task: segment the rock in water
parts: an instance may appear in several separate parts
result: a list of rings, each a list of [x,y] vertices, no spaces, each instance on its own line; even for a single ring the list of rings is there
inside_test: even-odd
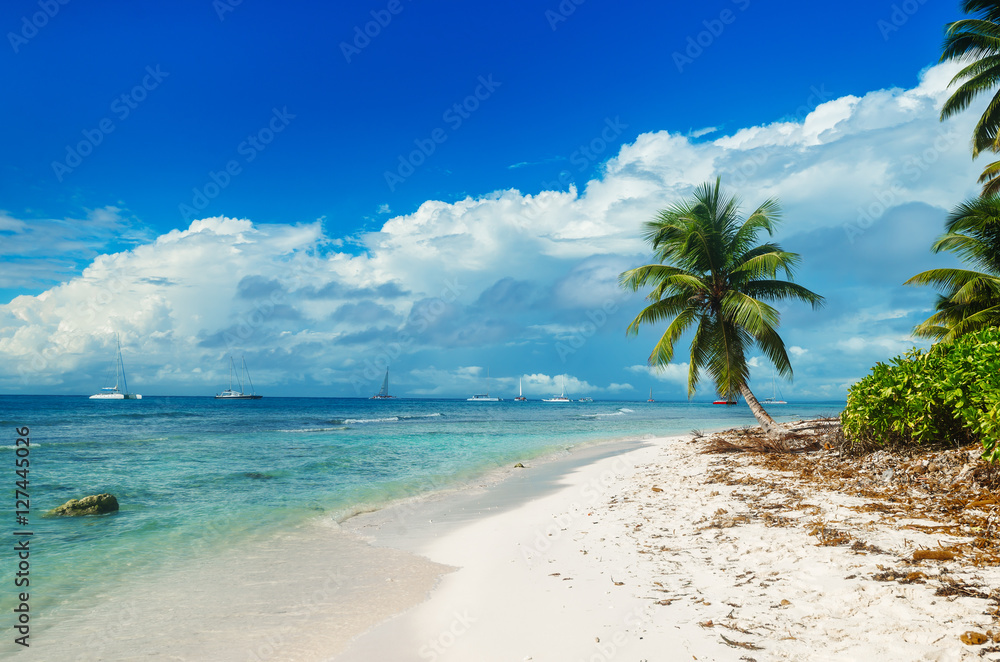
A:
[[[57,516],[76,516],[107,513],[119,510],[119,505],[115,496],[111,494],[105,493],[106,494],[91,495],[78,500],[72,499],[51,511],[51,514]]]

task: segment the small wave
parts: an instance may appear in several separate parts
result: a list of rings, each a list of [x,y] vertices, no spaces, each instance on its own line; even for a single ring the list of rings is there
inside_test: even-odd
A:
[[[339,426],[335,427],[310,428],[292,429],[281,429],[275,430],[276,432],[289,433],[301,433],[320,432],[344,430],[350,429],[348,426]]]
[[[443,415],[438,412],[434,413],[424,414],[402,415],[398,417],[401,420],[405,420],[421,418],[439,417]]]
[[[343,422],[346,424],[371,423],[384,422],[396,422],[401,419],[398,417],[394,416],[392,417],[379,418],[365,419],[345,419]]]
[[[634,410],[632,410],[628,408],[619,408],[619,410],[617,411],[624,413],[634,413]]]
[[[606,417],[621,416],[625,413],[621,411],[615,411],[617,412],[606,413],[584,414],[580,415],[581,417],[586,418],[595,418]]]
[[[16,448],[26,448],[33,449],[42,447],[42,444],[32,443],[28,448],[23,445],[19,446],[15,445],[8,445],[0,446],[0,449],[11,450],[16,450]]]

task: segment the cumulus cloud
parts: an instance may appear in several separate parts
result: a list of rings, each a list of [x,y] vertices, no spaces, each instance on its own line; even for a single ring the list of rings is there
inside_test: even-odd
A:
[[[463,395],[480,375],[455,370],[492,353],[498,367],[531,361],[539,372],[524,375],[526,388],[554,391],[560,386],[550,375],[566,375],[567,390],[579,394],[629,391],[628,376],[641,373],[682,389],[688,365],[679,362],[658,373],[640,365],[657,330],[643,330],[640,343],[623,343],[623,329],[642,305],[640,296],[624,296],[616,283],[619,272],[650,258],[639,231],[653,214],[717,175],[751,205],[773,195],[783,202],[786,221],[777,239],[804,256],[799,281],[829,298],[826,308],[818,313],[801,306],[782,306],[782,333],[795,361],[808,357],[796,374],[797,394],[840,398],[845,383],[912,342],[907,332],[933,302],[932,292],[900,287],[907,276],[946,260],[927,251],[949,208],[975,191],[979,165],[971,161],[967,142],[978,111],[974,108],[943,124],[937,116],[956,66],[944,63],[922,72],[917,86],[838,98],[816,89],[793,116],[706,140],[708,129],[687,135],[668,130],[645,133],[622,147],[584,187],[532,195],[504,189],[450,203],[428,200],[411,213],[388,218],[379,229],[349,239],[357,250],[343,251],[344,238],[326,235],[322,223],[268,224],[265,219],[207,218],[156,237],[145,237],[112,206],[83,218],[33,224],[2,214],[5,285],[26,289],[46,280],[59,282],[39,295],[21,295],[0,307],[0,390],[85,392],[103,366],[115,332],[122,333],[134,382],[160,386],[160,392],[187,392],[226,375],[225,353],[237,350],[254,361],[255,382],[303,388],[321,384],[328,395],[366,395],[388,364],[404,366],[396,383],[413,395]],[[495,383],[512,390],[515,368],[507,367]],[[63,263],[71,253],[85,256],[84,266]],[[7,255],[24,255],[16,270]],[[27,248],[49,241],[47,250]]]

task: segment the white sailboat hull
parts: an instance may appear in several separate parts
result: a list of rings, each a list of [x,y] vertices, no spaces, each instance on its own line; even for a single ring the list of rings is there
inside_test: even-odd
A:
[[[115,385],[102,388],[102,392],[89,396],[89,399],[106,400],[124,400],[133,399],[137,400],[143,397],[139,394],[128,392],[121,352],[120,340],[116,334],[116,343],[117,349],[115,367],[114,365],[115,377]]]

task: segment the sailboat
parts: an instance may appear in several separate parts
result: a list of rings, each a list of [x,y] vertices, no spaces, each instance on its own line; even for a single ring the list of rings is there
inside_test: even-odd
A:
[[[776,374],[772,373],[772,396],[764,399],[761,404],[787,404],[787,402],[780,398],[780,393],[777,389],[775,381],[775,375]]]
[[[521,378],[519,378],[519,394],[518,396],[514,398],[514,401],[522,402],[527,401],[527,398],[523,396],[522,386],[521,382],[522,382]]]
[[[93,395],[88,399],[118,400],[133,399],[142,399],[141,395],[128,392],[121,352],[120,340],[118,334],[116,334],[116,340],[117,350],[114,368],[115,374],[115,382],[114,386],[101,388],[101,392]]]
[[[476,394],[469,398],[467,398],[467,401],[474,402],[497,402],[501,400],[496,397],[491,397],[489,394],[489,370],[488,368],[487,381],[487,388],[485,394]]]
[[[388,390],[389,376],[389,372],[387,368],[381,388],[377,394],[373,395],[370,399],[392,399],[396,397],[388,394]]]
[[[559,396],[554,395],[550,398],[541,400],[544,402],[557,403],[568,403],[573,401],[565,396],[565,379],[563,376],[562,381],[562,392]]]
[[[255,394],[244,357],[242,360],[242,370],[247,382],[252,392],[248,393],[243,392],[244,384],[239,373],[235,368],[234,360],[231,355],[230,388],[216,395],[214,399],[225,399],[229,400],[236,399],[246,400],[253,399],[261,399],[263,396]],[[233,390],[233,377],[235,371],[239,387],[239,391]]]
[[[651,403],[655,402],[652,395],[652,388],[650,388],[649,399],[646,401]]]

